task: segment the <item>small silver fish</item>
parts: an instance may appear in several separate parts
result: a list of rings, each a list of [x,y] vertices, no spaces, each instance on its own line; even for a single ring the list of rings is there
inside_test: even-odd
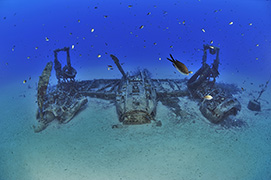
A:
[[[208,100],[212,100],[214,98],[210,95],[207,95],[203,97],[204,99]]]

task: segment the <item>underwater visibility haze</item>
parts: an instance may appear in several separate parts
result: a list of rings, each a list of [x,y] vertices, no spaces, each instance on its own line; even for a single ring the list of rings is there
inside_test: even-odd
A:
[[[155,1],[132,0],[128,1],[116,0],[83,0],[79,1],[65,0],[32,1],[0,0],[0,124],[0,180],[15,179],[43,180],[50,179],[97,179],[177,179],[217,179],[264,180],[271,179],[271,92],[270,88],[271,72],[271,0],[163,0]]]

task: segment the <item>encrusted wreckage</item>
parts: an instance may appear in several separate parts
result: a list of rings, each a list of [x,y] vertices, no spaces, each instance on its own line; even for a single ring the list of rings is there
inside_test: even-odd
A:
[[[71,65],[69,53],[69,48],[58,49],[54,51],[55,54],[54,67],[58,81],[57,85],[47,90],[50,75],[52,68],[52,62],[48,63],[40,77],[38,89],[38,107],[37,118],[39,122],[38,126],[34,128],[35,132],[39,132],[43,130],[55,119],[62,123],[67,123],[73,118],[75,114],[81,110],[88,101],[86,97],[94,97],[114,101],[119,118],[120,124],[111,126],[112,128],[124,125],[131,125],[151,123],[161,126],[161,122],[155,120],[157,102],[161,101],[163,105],[168,106],[175,114],[179,116],[182,109],[178,103],[182,97],[191,95],[200,102],[200,110],[205,117],[210,121],[214,123],[220,123],[230,115],[235,115],[240,110],[241,106],[239,102],[230,94],[215,86],[215,78],[219,75],[218,71],[219,57],[218,59],[219,48],[208,45],[204,45],[204,53],[202,63],[202,67],[192,76],[190,80],[174,79],[151,79],[149,71],[145,69],[139,70],[133,74],[125,73],[121,66],[117,57],[111,54],[111,57],[122,74],[122,79],[99,79],[80,81],[75,81],[76,71]],[[62,69],[60,63],[57,58],[57,53],[61,51],[67,51],[67,64]],[[207,63],[206,65],[207,53],[207,49],[212,54],[217,55],[211,68]],[[202,98],[207,94],[213,95],[213,100],[209,101]]]
[[[34,131],[39,132],[45,129],[49,124],[51,122],[56,119],[61,123],[65,123],[69,122],[80,109],[88,102],[87,98],[78,93],[76,88],[74,86],[74,78],[76,74],[75,69],[71,67],[69,56],[69,48],[59,49],[55,50],[55,67],[57,77],[59,82],[55,89],[50,89],[48,92],[48,85],[53,63],[52,62],[48,62],[42,74],[39,79],[38,88],[37,101],[38,99],[38,110],[36,116],[39,122],[38,127],[34,126]],[[60,51],[67,51],[67,65],[61,70],[61,65],[57,59],[57,53]]]
[[[203,99],[200,105],[200,110],[207,119],[213,123],[219,123],[223,120],[230,115],[236,115],[241,109],[241,105],[239,101],[230,94],[222,89],[216,86],[215,82],[216,78],[219,74],[218,70],[219,60],[219,48],[212,46],[204,45],[204,52],[202,60],[202,66],[188,81],[187,85],[189,90],[194,98],[199,99]],[[211,55],[217,55],[213,62],[212,67],[211,67],[206,63],[207,59],[207,53],[208,49]],[[207,96],[205,95],[210,95],[214,98],[211,100],[206,100],[201,97]]]

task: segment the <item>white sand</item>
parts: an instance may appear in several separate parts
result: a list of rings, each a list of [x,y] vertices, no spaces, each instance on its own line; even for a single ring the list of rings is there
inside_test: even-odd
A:
[[[1,135],[0,144],[0,180],[55,180],[121,180],[152,180],[163,180],[218,179],[222,180],[237,179],[253,180],[258,179],[271,179],[271,126],[270,119],[271,111],[262,111],[255,116],[255,112],[249,111],[246,107],[251,97],[248,90],[236,96],[242,104],[242,109],[236,117],[243,119],[248,123],[249,127],[241,129],[223,129],[219,126],[212,125],[201,115],[196,102],[191,101],[187,98],[182,98],[181,105],[188,113],[186,118],[180,120],[166,107],[159,102],[156,119],[162,121],[162,127],[153,127],[149,125],[131,126],[119,129],[112,129],[110,125],[119,123],[114,104],[104,100],[90,99],[86,109],[81,112],[68,124],[60,125],[53,123],[45,130],[40,133],[33,133],[32,125],[36,124],[35,115],[37,107],[35,93],[35,88],[30,89],[16,84],[8,86],[1,87],[0,104],[1,111],[0,120],[0,131]],[[271,105],[264,101],[261,109],[269,109]],[[271,97],[270,90],[264,93],[264,97]]]

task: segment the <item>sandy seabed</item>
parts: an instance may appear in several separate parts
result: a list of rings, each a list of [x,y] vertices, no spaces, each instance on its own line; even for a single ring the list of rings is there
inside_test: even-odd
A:
[[[51,123],[48,128],[40,133],[34,133],[32,125],[36,124],[35,114],[37,109],[35,87],[21,88],[14,84],[10,84],[1,88],[0,143],[0,180],[79,180],[181,180],[212,179],[227,180],[231,179],[238,180],[264,180],[271,179],[271,113],[268,101],[262,101],[262,111],[258,113],[250,111],[246,107],[252,97],[250,89],[235,95],[242,105],[242,109],[236,117],[247,122],[248,127],[227,129],[211,124],[201,115],[197,103],[186,97],[181,98],[180,106],[188,113],[181,120],[169,109],[158,102],[156,120],[162,121],[162,127],[147,125],[130,126],[112,130],[111,125],[119,123],[114,103],[100,99],[90,98],[86,108],[67,124],[60,125],[56,122]],[[271,95],[269,90],[263,95],[263,99],[269,99]]]

